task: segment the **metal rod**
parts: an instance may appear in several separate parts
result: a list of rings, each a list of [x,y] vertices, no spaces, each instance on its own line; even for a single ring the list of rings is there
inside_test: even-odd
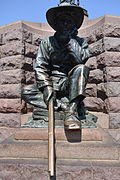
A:
[[[55,141],[54,125],[54,109],[53,98],[51,98],[49,102],[48,109],[48,121],[49,119],[48,126],[48,169],[50,176],[54,176],[55,174],[55,144],[54,139]]]

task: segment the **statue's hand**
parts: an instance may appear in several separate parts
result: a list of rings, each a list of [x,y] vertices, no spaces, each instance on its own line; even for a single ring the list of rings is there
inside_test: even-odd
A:
[[[44,89],[43,93],[43,97],[44,101],[46,104],[47,106],[49,102],[49,101],[53,96],[53,88],[50,86],[46,86]]]

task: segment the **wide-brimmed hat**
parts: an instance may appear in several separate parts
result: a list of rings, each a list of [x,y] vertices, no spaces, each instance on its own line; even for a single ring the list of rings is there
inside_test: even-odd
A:
[[[57,17],[61,14],[66,14],[68,13],[71,17],[73,20],[75,24],[77,29],[79,29],[83,22],[84,16],[84,11],[82,7],[81,9],[81,7],[77,5],[72,3],[73,4],[66,2],[62,3],[61,3],[56,7],[51,8],[47,11],[46,16],[48,22],[51,27],[55,30],[56,30],[56,22],[55,24]],[[70,15],[69,13],[70,11]]]

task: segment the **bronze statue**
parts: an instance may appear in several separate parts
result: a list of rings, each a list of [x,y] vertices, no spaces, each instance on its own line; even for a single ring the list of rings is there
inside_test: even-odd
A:
[[[85,114],[84,110],[83,101],[85,97],[85,89],[87,82],[89,74],[89,69],[85,65],[85,64],[89,57],[88,45],[85,39],[77,36],[78,32],[77,30],[79,29],[83,22],[84,16],[84,12],[82,8],[75,4],[75,0],[60,0],[58,7],[54,7],[48,10],[46,14],[47,20],[50,26],[56,31],[54,35],[46,38],[42,40],[39,47],[37,56],[36,61],[34,65],[35,74],[37,87],[30,89],[23,89],[22,96],[25,101],[39,108],[47,109],[48,104],[51,97],[54,97],[54,105],[57,112],[61,111],[64,112],[64,127],[67,129],[80,129],[80,116]],[[35,113],[33,111],[33,117],[35,117]]]

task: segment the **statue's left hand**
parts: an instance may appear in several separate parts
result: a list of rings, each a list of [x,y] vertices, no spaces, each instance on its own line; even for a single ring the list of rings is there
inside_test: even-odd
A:
[[[49,101],[53,96],[54,92],[53,94],[53,88],[51,86],[47,86],[44,88],[43,95],[44,101],[46,104],[47,106],[49,102]]]

